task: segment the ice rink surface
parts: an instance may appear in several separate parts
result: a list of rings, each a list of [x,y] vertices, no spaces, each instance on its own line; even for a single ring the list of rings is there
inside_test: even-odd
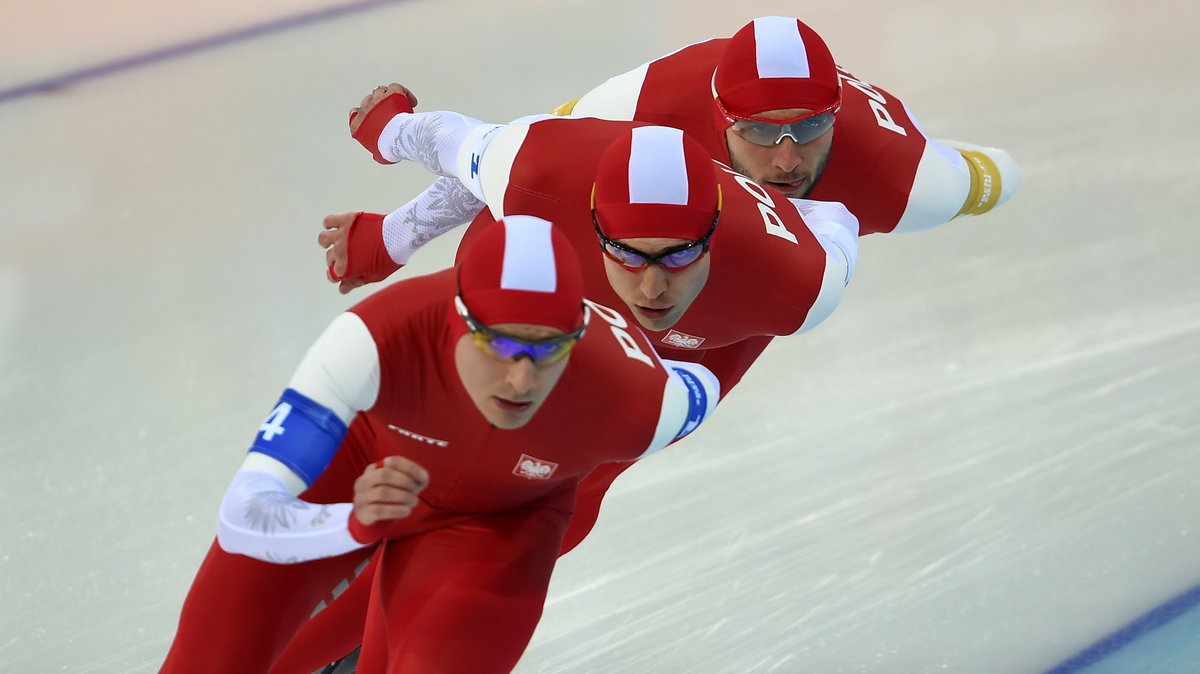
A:
[[[753,15],[798,14],[823,35],[843,67],[903,99],[930,135],[1005,148],[1021,163],[1024,181],[1015,199],[988,215],[919,234],[868,236],[845,301],[828,322],[810,334],[775,342],[706,428],[629,472],[614,486],[595,535],[560,563],[542,622],[518,673],[1028,673],[1046,671],[1147,612],[1200,585],[1200,229],[1194,204],[1200,171],[1198,9],[1170,2],[958,2],[724,3],[693,1],[412,0],[327,19],[0,102],[0,452],[6,516],[0,526],[0,672],[154,672],[167,650],[184,594],[213,535],[216,506],[254,433],[306,348],[335,314],[366,294],[338,295],[324,279],[316,236],[325,213],[394,209],[430,181],[419,168],[377,166],[345,132],[346,110],[376,84],[395,80],[413,87],[425,110],[451,108],[494,122],[551,109],[606,78],[695,40],[732,33]],[[153,4],[122,0],[106,15],[81,2],[60,0],[18,10],[1,29],[0,91],[175,44],[324,7],[321,3],[191,3],[166,16]],[[401,276],[448,266],[456,240],[430,245]]]

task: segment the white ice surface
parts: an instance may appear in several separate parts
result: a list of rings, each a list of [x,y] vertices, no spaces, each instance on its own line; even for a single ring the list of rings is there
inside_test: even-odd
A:
[[[316,236],[324,213],[394,208],[430,181],[417,168],[376,166],[344,132],[346,110],[375,84],[395,80],[414,87],[424,109],[451,108],[494,122],[549,109],[605,78],[693,40],[730,33],[753,15],[802,12],[852,72],[902,97],[930,135],[1007,148],[1022,165],[1024,182],[1015,199],[992,214],[919,234],[867,237],[853,285],[831,321],[810,334],[776,342],[707,427],[618,480],[594,536],[560,563],[544,618],[519,673],[727,672],[1039,672],[1200,581],[1200,233],[1194,203],[1200,166],[1194,6],[1154,0],[1137,4],[1100,1],[754,3],[750,8],[704,0],[404,2],[0,105],[0,454],[6,515],[0,525],[0,672],[153,672],[166,652],[184,593],[213,534],[216,505],[247,444],[304,350],[336,312],[365,295],[339,296],[324,280]],[[44,40],[0,40],[28,48],[28,78],[161,44],[144,21],[110,21],[88,33],[84,14],[41,2],[4,30],[42,30]],[[183,7],[163,33],[182,40],[265,18],[225,0]],[[423,274],[451,263],[452,236],[426,249],[403,274]],[[44,47],[59,35],[65,50],[81,31],[90,35],[81,63]],[[24,82],[18,62],[5,57],[4,87]]]

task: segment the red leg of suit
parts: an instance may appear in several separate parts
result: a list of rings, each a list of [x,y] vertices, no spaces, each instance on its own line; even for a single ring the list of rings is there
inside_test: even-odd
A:
[[[366,612],[379,558],[376,554],[362,572],[336,600],[302,626],[284,652],[275,663],[269,674],[310,674],[347,655],[362,643]],[[380,548],[370,549],[377,552]]]
[[[308,619],[319,602],[328,596],[331,588],[354,569],[366,553],[360,553],[296,565],[277,565],[225,552],[214,542],[199,571],[184,603],[176,636],[162,668],[162,673],[266,672],[299,627]]]
[[[585,477],[578,486],[575,514],[565,535],[560,555],[570,552],[588,535],[595,525],[604,496],[615,479],[634,463],[633,462],[604,463]],[[725,398],[773,339],[768,336],[755,336],[732,345],[703,352],[699,362],[709,368],[721,383],[721,399]]]
[[[615,479],[635,462],[630,461],[601,464],[585,477],[578,485],[575,512],[571,519],[569,527],[565,535],[559,554],[561,556],[571,551],[588,535],[596,523],[604,496]]]
[[[176,636],[162,668],[161,673],[266,672],[303,623],[311,616],[319,602],[328,598],[334,586],[352,575],[354,570],[372,551],[368,549],[332,558],[297,564],[275,564],[225,552],[214,541],[194,580],[183,605]],[[369,438],[354,424],[351,434],[320,478],[300,498],[317,503],[348,501],[353,497],[352,485],[367,463],[359,449]]]
[[[373,581],[358,669],[359,674],[458,674],[508,673],[516,665],[540,619],[551,574],[569,516],[561,511],[539,505],[487,515],[384,544]]]

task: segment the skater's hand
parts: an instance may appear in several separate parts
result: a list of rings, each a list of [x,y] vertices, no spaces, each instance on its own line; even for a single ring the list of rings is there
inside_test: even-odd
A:
[[[356,133],[369,112],[384,99],[394,94],[401,94],[407,99],[409,108],[415,108],[418,102],[416,96],[406,87],[397,83],[392,83],[386,86],[381,85],[377,87],[364,97],[358,106],[351,108],[350,113],[349,127],[352,135]]]
[[[354,484],[354,517],[364,528],[389,520],[401,519],[410,516],[418,502],[418,494],[429,484],[429,476],[426,470],[418,464],[402,456],[389,456],[367,468]]]
[[[345,288],[348,282],[345,278],[347,263],[348,232],[358,213],[345,213],[343,214],[326,216],[323,221],[323,230],[318,236],[318,244],[325,249],[325,259],[327,267],[327,279],[335,283],[340,283],[339,290],[344,294],[353,288]]]
[[[360,212],[325,216],[323,223],[323,231],[318,234],[318,244],[325,249],[326,275],[328,280],[339,285],[339,293],[345,294],[368,283],[380,282],[402,267],[390,258],[383,241],[383,215]]]

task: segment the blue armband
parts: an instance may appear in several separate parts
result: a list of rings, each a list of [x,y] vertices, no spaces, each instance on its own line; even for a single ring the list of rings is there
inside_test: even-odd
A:
[[[671,367],[682,379],[689,391],[687,416],[683,425],[675,436],[676,441],[692,432],[705,419],[708,408],[708,395],[702,383],[694,372],[681,368]]]
[[[287,466],[310,486],[328,465],[348,431],[347,427],[337,415],[329,409],[288,387],[283,393],[278,403],[260,427],[251,450],[273,457]]]

